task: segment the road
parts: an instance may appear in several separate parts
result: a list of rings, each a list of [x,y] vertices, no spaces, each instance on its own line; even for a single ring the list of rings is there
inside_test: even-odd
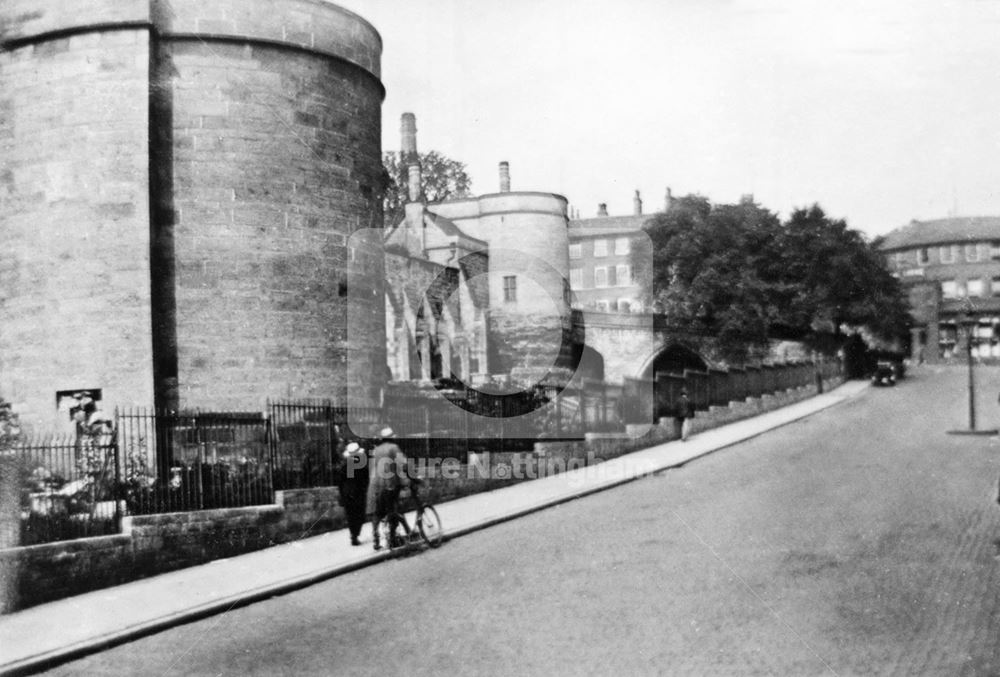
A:
[[[441,549],[391,561],[293,593],[145,638],[55,669],[50,674],[209,675],[408,674],[925,675],[1000,675],[1000,562],[996,559],[1000,509],[994,502],[1000,466],[1000,447],[994,438],[946,435],[965,423],[964,371],[928,368],[890,389],[873,389],[837,407],[676,469],[448,542]],[[981,420],[1000,419],[995,394],[1000,386],[1000,370],[983,370]]]

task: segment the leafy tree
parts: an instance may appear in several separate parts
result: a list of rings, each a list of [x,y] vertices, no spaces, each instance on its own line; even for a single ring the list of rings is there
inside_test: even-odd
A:
[[[848,227],[843,220],[829,219],[818,205],[793,211],[785,226],[781,246],[783,267],[796,292],[782,309],[783,322],[801,332],[823,332],[838,333],[844,325],[859,328],[880,339],[889,341],[905,332],[909,319],[904,293],[898,280],[889,273],[876,242],[868,242],[861,233]]]
[[[645,227],[653,246],[651,286],[647,300],[660,308],[678,328],[696,334],[714,336],[722,357],[730,361],[743,361],[767,344],[771,326],[777,318],[777,300],[783,292],[780,268],[772,259],[780,233],[780,222],[774,214],[749,200],[733,205],[712,205],[702,196],[687,196],[675,202],[670,210],[651,219]],[[640,256],[633,262],[643,274]]]
[[[471,180],[467,173],[465,164],[435,151],[418,154],[421,167],[421,190],[426,202],[437,202],[454,198],[466,197],[470,194]],[[391,151],[383,152],[383,164],[388,175],[388,185],[384,194],[383,203],[386,228],[396,225],[404,218],[405,205],[408,201],[408,164],[402,153]]]
[[[712,205],[701,196],[688,196],[675,202],[670,210],[651,219],[645,227],[653,245],[652,270],[644,272],[641,256],[633,262],[640,277],[652,280],[647,300],[659,307],[680,330],[714,337],[722,358],[738,363],[765,349],[771,337],[793,338],[819,344],[846,325],[887,341],[902,334],[909,318],[899,282],[889,273],[876,246],[841,220],[830,220],[818,206],[796,210],[785,223],[750,199],[731,205]]]

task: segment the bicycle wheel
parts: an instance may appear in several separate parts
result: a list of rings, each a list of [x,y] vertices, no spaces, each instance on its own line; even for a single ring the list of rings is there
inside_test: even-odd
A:
[[[440,546],[443,541],[443,529],[438,515],[434,507],[428,504],[424,504],[417,522],[419,532],[424,541],[431,547],[435,548]]]

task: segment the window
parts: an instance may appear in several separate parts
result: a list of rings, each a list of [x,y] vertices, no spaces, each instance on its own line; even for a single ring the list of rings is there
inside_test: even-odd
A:
[[[598,267],[594,269],[594,287],[603,288],[608,286],[607,273],[607,267]]]
[[[583,288],[583,282],[582,269],[578,268],[571,268],[570,271],[570,287],[576,289]]]
[[[516,302],[517,298],[516,276],[504,276],[503,281],[503,286],[504,302]]]
[[[596,310],[603,312],[608,312],[610,307],[609,301],[605,300],[598,300],[595,304]]]
[[[574,244],[569,244],[569,259],[580,259],[582,256],[582,245],[578,243]]]
[[[607,239],[595,239],[593,243],[594,251],[593,255],[596,257],[603,257],[608,255],[607,243]]]
[[[1000,241],[994,241],[990,243],[990,258],[995,259],[1000,259]]]
[[[968,262],[974,262],[979,260],[979,253],[977,244],[966,244],[964,248],[965,250],[965,260]]]
[[[615,248],[614,253],[617,255],[625,255],[629,254],[630,250],[630,242],[629,238],[625,237],[616,238],[615,243]]]
[[[894,264],[896,268],[901,268],[905,267],[907,260],[907,256],[906,252],[899,251],[901,252],[895,252],[893,256]]]
[[[1000,276],[992,277],[991,284],[991,294],[994,296],[1000,296]]]
[[[982,297],[984,290],[983,279],[971,279],[967,281],[967,293],[969,297]]]
[[[625,298],[621,298],[617,300],[617,310],[620,312],[627,313],[631,312],[631,303],[629,299]]]
[[[618,285],[618,280],[616,272],[616,267],[610,266],[608,270],[607,282],[608,286],[613,287]]]
[[[958,256],[960,247],[957,245],[944,245],[940,247],[939,255],[941,263],[954,263]]]
[[[618,286],[628,286],[632,283],[630,266],[626,264],[620,264],[616,266],[616,278]]]
[[[942,280],[941,285],[941,289],[942,297],[946,299],[951,299],[958,298],[958,287],[955,280]]]
[[[918,250],[918,264],[925,264],[929,263],[929,248],[925,247]]]

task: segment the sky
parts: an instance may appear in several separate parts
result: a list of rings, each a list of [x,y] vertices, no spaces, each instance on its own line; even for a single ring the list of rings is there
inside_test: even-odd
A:
[[[372,23],[383,37],[382,79],[387,91],[383,107],[383,150],[398,150],[400,114],[413,111],[417,119],[419,151],[437,150],[467,164],[475,194],[498,191],[497,164],[508,160],[513,189],[562,193],[582,217],[595,216],[598,203],[607,203],[610,214],[631,214],[633,192],[640,189],[646,213],[661,209],[668,185],[675,196],[696,192],[715,202],[734,202],[750,192],[764,206],[786,217],[795,208],[818,203],[826,212],[873,237],[915,220],[1000,213],[1000,0],[590,0],[336,0]]]

